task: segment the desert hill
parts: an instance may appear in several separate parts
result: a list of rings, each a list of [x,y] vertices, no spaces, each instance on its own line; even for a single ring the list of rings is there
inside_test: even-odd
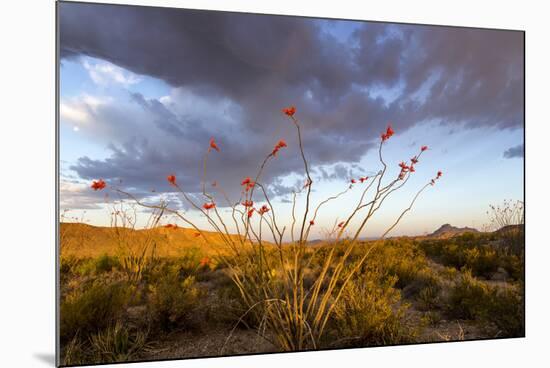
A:
[[[476,233],[480,232],[477,229],[466,227],[461,228],[453,226],[449,224],[444,224],[438,229],[426,237],[433,238],[446,239],[467,233]]]
[[[135,229],[120,227],[102,227],[79,223],[60,223],[60,232],[61,254],[65,256],[75,256],[80,258],[93,257],[104,255],[115,255],[121,252],[142,253],[146,244],[148,253],[154,248],[157,256],[178,256],[186,254],[190,248],[200,249],[201,253],[212,254],[227,249],[221,235],[215,232],[201,231],[205,236],[196,236],[197,232],[193,229],[179,227],[175,228],[158,227],[150,229]],[[239,238],[235,235],[230,236],[237,244]]]
[[[516,225],[508,225],[501,228],[495,231],[498,235],[499,234],[514,232],[523,232],[524,230],[524,225],[518,225],[520,224]]]

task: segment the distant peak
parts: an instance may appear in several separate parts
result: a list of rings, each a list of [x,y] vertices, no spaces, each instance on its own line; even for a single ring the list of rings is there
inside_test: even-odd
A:
[[[475,233],[479,232],[478,231],[477,229],[466,227],[461,228],[453,226],[447,223],[438,228],[438,229],[428,236],[433,237],[451,237],[459,235],[470,232]]]

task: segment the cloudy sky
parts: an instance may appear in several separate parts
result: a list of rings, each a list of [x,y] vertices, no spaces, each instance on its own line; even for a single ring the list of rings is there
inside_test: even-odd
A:
[[[200,214],[186,207],[166,181],[166,175],[175,173],[181,186],[199,201],[202,161],[210,137],[215,137],[222,152],[212,152],[208,165],[208,181],[217,181],[234,200],[238,200],[241,178],[254,175],[261,161],[279,139],[285,139],[289,145],[269,164],[263,180],[282,219],[289,217],[291,192],[305,180],[295,129],[281,111],[282,106],[296,105],[304,136],[304,147],[314,175],[313,201],[319,201],[346,188],[351,178],[374,174],[380,170],[376,149],[382,132],[390,121],[396,133],[383,147],[392,179],[399,173],[398,162],[412,158],[422,144],[430,146],[405,187],[386,203],[363,235],[376,236],[405,209],[417,190],[441,169],[445,176],[425,192],[393,234],[420,234],[433,231],[443,223],[481,228],[487,221],[485,212],[489,204],[523,197],[523,68],[523,36],[521,32],[317,19],[141,7],[60,3],[60,208],[99,226],[110,223],[104,192],[95,192],[89,188],[91,180],[102,178],[111,186],[118,186],[150,202],[165,199],[202,225],[207,226]],[[358,198],[362,186],[356,185],[347,195],[326,206],[316,222],[313,237],[322,237],[322,231],[347,215]],[[140,214],[142,223],[148,214]]]

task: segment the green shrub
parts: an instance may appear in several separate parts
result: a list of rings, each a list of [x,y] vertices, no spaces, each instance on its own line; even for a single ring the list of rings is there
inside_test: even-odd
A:
[[[433,326],[437,326],[441,321],[442,320],[442,316],[440,312],[436,311],[429,311],[424,314],[421,321],[427,325]]]
[[[502,336],[511,337],[524,335],[524,306],[523,302],[522,285],[518,285],[510,287],[492,287],[472,277],[470,272],[466,272],[451,291],[449,298],[448,312],[452,317],[459,318],[483,321],[493,325],[497,330],[495,336]]]
[[[439,284],[430,285],[425,287],[421,289],[417,297],[419,304],[420,309],[427,310],[438,309],[441,305],[441,300],[440,296],[442,288]]]
[[[496,251],[490,248],[483,247],[474,247],[476,248],[467,249],[465,252],[466,260],[466,264],[469,269],[471,269],[473,274],[479,276],[483,276],[489,278],[493,272],[497,272],[500,265],[497,255]]]
[[[427,289],[431,289],[434,291],[439,291],[441,288],[440,283],[440,279],[431,269],[427,268],[423,268],[416,272],[413,278],[403,290],[407,297],[414,297],[419,295],[423,290]]]
[[[195,317],[200,310],[201,299],[206,295],[197,288],[194,277],[186,277],[182,282],[177,275],[169,273],[156,284],[151,286],[151,291],[148,305],[153,321],[161,330],[166,331],[176,329],[193,330],[199,327],[200,318]]]
[[[95,272],[99,274],[99,273],[103,273],[110,272],[114,269],[116,268],[120,268],[120,263],[118,258],[116,257],[105,254],[99,257],[95,260]]]
[[[523,285],[518,285],[515,287],[507,287],[503,289],[495,289],[491,295],[491,297],[487,302],[487,319],[495,325],[497,329],[496,335],[502,337],[517,337],[524,336],[525,332],[524,318]]]
[[[78,333],[82,336],[87,336],[107,327],[119,318],[124,312],[130,296],[130,290],[127,284],[123,282],[116,282],[105,283],[98,281],[85,286],[72,292],[62,300],[60,310],[60,335],[63,340],[71,339]]]
[[[475,279],[469,271],[465,271],[455,286],[451,289],[449,297],[449,313],[453,318],[468,319],[475,319],[481,317],[485,317],[486,311],[486,301],[490,296],[490,288],[485,284]]]
[[[337,305],[333,317],[333,326],[337,336],[333,338],[340,346],[353,346],[382,345],[403,343],[412,341],[414,337],[414,331],[408,327],[405,321],[405,312],[408,306],[401,303],[399,291],[393,288],[397,280],[394,276],[384,281],[367,277],[361,275],[345,289],[344,296]]]
[[[501,268],[507,271],[511,278],[515,280],[519,280],[523,278],[523,253],[518,253],[510,252],[509,249],[500,243],[502,236],[494,234],[466,234],[450,239],[427,240],[419,242],[420,248],[426,252],[426,254],[447,266],[451,266],[457,269],[468,268],[476,276],[481,276],[486,278],[490,278]],[[501,245],[494,245],[495,242]]]

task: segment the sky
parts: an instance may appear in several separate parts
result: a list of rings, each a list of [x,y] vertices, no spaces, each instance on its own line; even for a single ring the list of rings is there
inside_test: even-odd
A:
[[[234,202],[239,199],[242,178],[255,175],[263,159],[281,138],[289,144],[269,163],[261,180],[282,223],[291,217],[292,195],[306,180],[295,127],[280,109],[294,104],[302,132],[304,150],[313,175],[312,200],[315,204],[349,187],[351,178],[376,175],[382,167],[378,159],[380,136],[390,122],[396,134],[383,145],[383,156],[388,166],[385,183],[398,177],[400,161],[409,161],[423,145],[429,146],[405,186],[390,196],[365,229],[361,236],[378,237],[409,205],[415,194],[441,170],[444,176],[422,194],[391,235],[414,235],[430,233],[443,224],[481,228],[488,222],[486,212],[489,205],[523,198],[524,67],[523,32],[381,23],[159,8],[73,3],[59,3],[60,71],[60,207],[69,221],[77,218],[98,226],[110,225],[111,204],[118,198],[112,188],[120,188],[151,204],[165,201],[207,230],[209,226],[201,213],[191,208],[165,179],[173,173],[181,187],[198,202],[205,201],[201,194],[203,159],[211,137],[215,138],[221,152],[212,151],[208,157],[207,183],[216,182]],[[356,184],[344,195],[322,207],[310,238],[320,238],[337,222],[347,218],[368,182]],[[230,213],[220,193],[211,187],[223,217]],[[92,191],[90,183],[101,178],[107,182],[107,190]],[[150,212],[138,209],[138,226],[144,226]],[[305,194],[298,194],[297,214],[303,213]],[[258,191],[254,199],[259,206],[265,202]],[[163,222],[179,223],[176,218],[168,217]]]

